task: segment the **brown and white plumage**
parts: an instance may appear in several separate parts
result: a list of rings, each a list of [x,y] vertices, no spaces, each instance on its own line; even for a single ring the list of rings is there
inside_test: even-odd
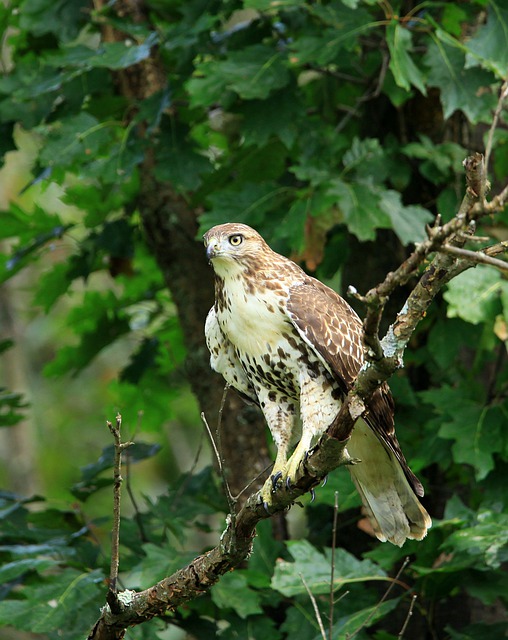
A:
[[[330,425],[364,361],[361,321],[347,302],[331,289],[308,275],[295,263],[273,251],[256,231],[244,224],[217,225],[204,235],[207,253],[215,272],[215,303],[208,315],[205,330],[212,368],[243,396],[261,407],[277,446],[277,455],[272,476],[291,480],[312,443]],[[422,539],[431,525],[431,519],[416,497],[423,495],[423,488],[406,463],[394,432],[393,401],[389,388],[385,383],[377,390],[369,404],[367,413],[355,426],[348,448],[349,455],[362,461],[349,469],[377,538],[401,545],[407,538]],[[293,455],[288,459],[298,414],[301,419],[302,433]],[[269,502],[271,485],[269,481],[263,490],[263,497]]]

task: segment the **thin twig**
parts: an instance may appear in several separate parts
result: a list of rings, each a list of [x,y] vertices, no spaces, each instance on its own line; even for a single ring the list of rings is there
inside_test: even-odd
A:
[[[218,462],[219,470],[222,474],[223,469],[222,462],[216,443],[209,425],[205,415],[203,411],[201,414],[201,418],[207,430],[217,462]]]
[[[223,393],[219,410],[216,431],[217,444],[220,457],[222,458],[223,451],[222,446],[221,432],[222,424],[222,418],[227,396],[230,386],[230,385],[226,383]],[[224,462],[223,460],[221,465],[223,477],[224,488],[225,490],[231,516],[234,520],[236,509],[235,510],[236,500],[233,496],[228,482],[224,467]]]
[[[299,575],[306,590],[312,603],[317,621],[319,626],[320,632],[323,640],[327,640],[326,634],[319,609],[316,600],[314,596],[310,590],[301,572]]]
[[[119,566],[119,545],[120,523],[121,490],[122,478],[121,474],[122,456],[123,450],[132,445],[132,442],[121,443],[121,431],[122,419],[120,414],[117,414],[115,425],[108,421],[107,425],[114,438],[115,455],[114,458],[114,477],[113,500],[113,516],[112,533],[111,558],[109,584],[109,589],[107,599],[109,605],[112,611],[118,613],[121,611],[116,597]]]
[[[148,539],[143,525],[141,513],[131,485],[131,457],[127,451],[125,459],[125,474],[126,490],[132,505],[134,509],[135,519],[139,532],[141,541],[147,543]],[[143,415],[143,411],[138,411],[138,419],[136,427],[131,437],[135,438],[137,434],[141,431],[141,426]]]
[[[417,594],[413,594],[406,618],[404,622],[403,626],[397,637],[398,640],[402,640],[404,634],[408,625],[410,619],[412,615],[414,606],[417,598]]]
[[[225,495],[228,502],[229,512],[232,518],[234,518],[236,501],[231,492],[224,468],[224,462],[220,451],[216,443],[211,430],[204,413],[201,413],[201,418],[207,430],[217,461]],[[221,418],[223,405],[222,404],[219,413],[219,426]]]
[[[494,258],[481,251],[473,251],[448,245],[443,245],[440,250],[445,253],[451,254],[467,260],[472,263],[479,264],[484,264],[492,266],[504,272],[508,272],[508,262]]]
[[[502,85],[498,102],[495,111],[491,125],[489,130],[488,137],[485,150],[485,163],[486,171],[488,171],[490,157],[493,145],[493,141],[494,133],[498,125],[499,120],[503,106],[504,101],[508,98],[508,81],[505,81]]]
[[[370,621],[376,613],[381,605],[387,598],[390,593],[396,584],[400,584],[399,578],[401,574],[409,563],[409,557],[406,557],[404,561],[396,575],[392,580],[389,586],[377,604],[373,609],[369,615],[359,627],[348,637],[352,638],[358,634]]]
[[[236,501],[241,497],[246,490],[262,476],[272,467],[273,467],[273,463],[270,463],[254,477],[252,478],[244,488],[240,490],[238,494],[237,494],[232,498]]]
[[[135,519],[139,532],[140,538],[143,543],[148,541],[144,528],[142,521],[141,513],[131,485],[131,457],[127,451],[125,461],[125,472],[126,490],[132,505],[134,509],[134,513]]]
[[[338,507],[338,491],[335,491],[334,498],[334,508],[332,534],[332,553],[331,564],[330,587],[329,621],[329,638],[331,640],[333,627],[334,613],[334,587],[335,565],[336,533],[337,535]]]

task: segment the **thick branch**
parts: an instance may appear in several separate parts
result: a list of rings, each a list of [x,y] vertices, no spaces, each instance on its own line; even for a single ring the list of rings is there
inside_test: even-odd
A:
[[[373,392],[401,365],[403,352],[418,323],[439,291],[455,275],[459,261],[454,255],[438,252],[423,273],[385,337],[380,342],[377,333],[377,317],[394,288],[406,282],[429,252],[438,250],[446,242],[455,247],[465,242],[471,222],[489,211],[489,203],[479,203],[482,187],[477,180],[485,180],[481,156],[474,156],[465,166],[468,173],[468,188],[458,216],[445,225],[429,230],[429,240],[419,246],[408,260],[365,296],[371,316],[366,325],[369,335],[370,344],[377,345],[377,353],[371,350],[368,359],[331,426],[299,468],[294,486],[275,493],[269,514],[260,502],[258,494],[251,495],[236,517],[227,516],[227,525],[217,546],[172,575],[145,591],[138,593],[126,591],[117,595],[122,611],[112,612],[108,604],[103,609],[102,614],[89,636],[89,640],[116,640],[123,638],[126,628],[173,610],[204,592],[219,580],[220,576],[234,568],[247,557],[251,551],[257,523],[291,506],[298,498],[318,484],[321,479],[338,466],[355,463],[347,454],[346,446],[355,423],[365,410],[365,406]]]
[[[234,520],[229,515],[226,519],[227,525],[216,547],[194,559],[190,564],[146,590],[141,592],[125,591],[118,594],[117,601],[121,610],[114,613],[108,605],[103,607],[101,616],[88,636],[88,640],[119,640],[124,637],[126,628],[140,624],[152,618],[174,610],[182,604],[199,596],[216,583],[223,574],[233,569],[248,557],[251,551],[257,523],[275,513],[282,512],[292,505],[297,499],[319,483],[321,479],[336,467],[351,462],[346,450],[347,441],[340,442],[329,434],[325,434],[299,471],[295,485],[290,489],[279,491],[273,496],[273,504],[269,514],[259,501],[257,493],[251,496]]]

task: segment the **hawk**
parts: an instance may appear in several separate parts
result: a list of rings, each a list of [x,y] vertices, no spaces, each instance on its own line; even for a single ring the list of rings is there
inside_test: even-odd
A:
[[[277,447],[276,459],[272,473],[262,490],[262,498],[268,505],[277,486],[290,485],[300,464],[316,439],[330,426],[364,361],[362,321],[344,299],[324,284],[308,275],[294,262],[274,252],[255,230],[244,224],[229,223],[213,227],[204,236],[207,256],[215,271],[215,302],[206,319],[205,334],[211,357],[211,367],[246,399],[260,406]],[[377,538],[401,546],[407,538],[422,539],[431,525],[431,519],[417,498],[423,495],[422,485],[407,465],[394,432],[394,403],[388,386],[384,383],[373,395],[364,417],[357,421],[347,448],[350,456],[362,461],[348,468]],[[290,457],[290,449],[301,423],[301,437]]]

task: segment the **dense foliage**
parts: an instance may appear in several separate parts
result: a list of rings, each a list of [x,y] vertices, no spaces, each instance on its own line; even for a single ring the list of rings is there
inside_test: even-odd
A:
[[[7,165],[17,147],[29,159],[31,178],[11,189],[6,172],[0,174],[0,187],[7,193],[1,214],[0,280],[35,314],[66,318],[43,368],[58,394],[79,393],[79,381],[104,349],[110,353],[104,407],[91,406],[99,423],[106,411],[119,410],[130,425],[143,413],[142,428],[151,435],[170,419],[178,422],[177,404],[184,398],[197,443],[200,417],[191,403],[185,379],[187,356],[177,307],[149,245],[140,204],[147,162],[157,183],[168,186],[199,224],[195,240],[214,223],[237,220],[255,226],[271,244],[339,291],[351,284],[363,292],[399,264],[437,213],[450,220],[464,193],[461,162],[471,150],[483,150],[508,64],[508,12],[499,0],[424,3],[354,0],[307,2],[300,0],[153,0],[91,4],[85,0],[11,0],[0,6],[3,75],[0,79],[0,149]],[[378,544],[358,530],[359,502],[345,472],[336,473],[306,509],[306,531],[290,540],[275,539],[269,521],[261,524],[249,564],[223,577],[207,594],[175,612],[127,632],[129,638],[180,638],[178,627],[194,638],[314,639],[322,637],[309,590],[328,628],[331,557],[334,561],[335,614],[331,626],[333,638],[395,638],[407,621],[406,638],[465,640],[506,638],[508,535],[508,402],[507,395],[508,285],[496,269],[480,266],[454,279],[422,323],[406,355],[405,369],[390,382],[397,402],[398,435],[411,466],[422,479],[434,525],[426,540],[399,548]],[[110,445],[80,472],[71,466],[74,502],[56,503],[52,496],[0,494],[0,625],[35,633],[35,637],[77,639],[87,633],[104,601],[108,561],[102,545],[110,526],[109,510],[89,516],[89,504],[112,485]],[[218,538],[227,506],[215,470],[178,468],[178,438],[185,437],[175,427],[174,453],[140,441],[132,448],[131,462],[170,456],[176,471],[162,475],[169,488],[148,487],[132,517],[122,521],[122,580],[125,588],[144,589],[189,561],[203,546]],[[489,174],[494,190],[508,180],[508,138],[503,110],[494,138]],[[15,388],[1,388],[0,425],[15,431],[26,412],[38,413]],[[503,214],[478,232],[503,241],[507,216]],[[335,491],[339,491],[337,549],[331,550]],[[40,452],[58,468],[63,453],[41,444]],[[385,600],[380,600],[406,557],[410,559]],[[0,350],[5,359],[14,345],[4,330]],[[125,89],[137,81],[153,88],[142,95]],[[185,296],[209,299],[212,291],[189,288]],[[403,290],[387,311],[395,314],[405,299]],[[413,592],[418,595],[410,621],[406,619]],[[73,399],[60,402],[70,416]],[[110,348],[120,343],[127,359]]]

